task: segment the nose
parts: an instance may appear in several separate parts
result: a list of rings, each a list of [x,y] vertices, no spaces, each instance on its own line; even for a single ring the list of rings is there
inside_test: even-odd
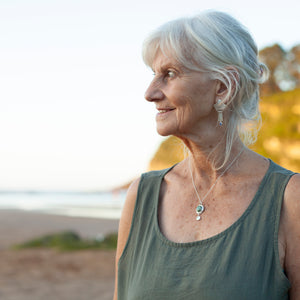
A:
[[[159,86],[159,84],[158,82],[153,80],[150,84],[146,91],[144,96],[146,100],[151,102],[156,101],[162,100],[164,96],[163,92],[162,91]]]

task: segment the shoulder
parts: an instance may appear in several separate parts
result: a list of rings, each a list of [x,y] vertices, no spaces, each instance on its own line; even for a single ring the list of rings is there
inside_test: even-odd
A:
[[[291,282],[292,286],[291,293],[295,296],[300,297],[300,221],[300,174],[294,174],[290,179],[286,187],[283,204],[282,211],[282,218],[285,240],[286,247],[285,260],[285,267],[288,277]]]
[[[117,261],[121,257],[123,252],[130,233],[130,229],[131,229],[134,212],[139,191],[140,188],[146,185],[147,187],[151,186],[151,183],[165,175],[172,167],[167,169],[156,171],[152,171],[145,173],[143,173],[140,177],[133,181],[128,189],[119,224],[117,252],[116,257]]]
[[[143,185],[151,185],[151,182],[156,182],[157,179],[161,178],[173,168],[173,167],[162,170],[154,171],[147,172],[142,174],[140,177],[133,181],[127,191],[127,193],[125,203],[123,208],[121,217],[120,222],[120,227],[125,224],[128,226],[132,219],[137,198],[139,190]]]
[[[286,187],[284,196],[283,207],[283,211],[285,215],[285,220],[288,226],[289,225],[294,225],[295,221],[297,226],[298,225],[300,231],[300,225],[299,221],[300,217],[300,174],[294,174],[290,179]]]
[[[118,243],[117,247],[116,260],[118,261],[122,254],[126,244],[130,231],[133,216],[137,195],[138,189],[141,178],[137,178],[137,179],[133,181],[127,191],[127,193],[120,220],[119,224],[118,237]]]
[[[172,167],[167,169],[155,171],[150,171],[142,174],[140,177],[133,181],[127,191],[126,199],[124,205],[121,219],[126,218],[131,215],[132,217],[138,193],[138,191],[140,187],[144,182],[148,183],[149,181],[154,180],[158,178],[160,178],[166,174]]]
[[[285,213],[287,213],[288,218],[286,218],[286,221],[290,223],[296,222],[299,223],[300,215],[300,174],[294,174],[290,179],[286,187],[284,197],[283,206]]]
[[[130,227],[131,221],[133,214],[137,196],[138,190],[139,185],[141,180],[141,176],[132,182],[127,191],[127,193],[124,205],[122,210],[122,214],[120,220],[120,226],[119,230],[124,228],[124,226],[129,227]]]
[[[293,200],[299,199],[300,193],[300,174],[296,174],[292,176],[286,188],[286,193],[285,198],[291,202],[293,203],[294,201]]]
[[[133,216],[136,199],[137,195],[138,187],[140,182],[140,178],[133,181],[127,191],[126,199],[122,210],[122,214],[120,219],[118,233],[118,238],[116,254],[115,259],[115,286],[114,299],[117,299],[118,273],[118,264],[119,260],[122,255],[126,245],[129,235]]]
[[[137,194],[138,189],[141,179],[141,177],[135,179],[130,185],[127,191],[125,203],[125,207],[132,203],[130,202],[135,202],[135,201]]]

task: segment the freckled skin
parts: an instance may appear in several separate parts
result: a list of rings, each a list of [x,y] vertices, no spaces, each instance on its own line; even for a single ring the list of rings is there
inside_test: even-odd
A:
[[[222,128],[216,128],[217,120],[217,114],[213,106],[219,97],[225,96],[219,92],[221,87],[220,82],[211,79],[209,73],[190,71],[182,67],[174,60],[158,53],[152,66],[155,75],[145,94],[146,100],[155,104],[158,109],[167,109],[166,113],[159,113],[156,119],[158,133],[163,136],[174,135],[180,138],[190,150],[194,169],[199,172],[196,176],[196,184],[200,195],[204,196],[219,175],[211,171],[211,166],[207,160],[207,155],[216,145],[221,140],[224,133]],[[239,197],[241,190],[242,175],[235,174],[230,176],[226,173],[205,200],[205,210],[201,217],[201,221],[197,222],[195,209],[199,203],[192,185],[186,159],[167,174],[162,184],[159,211],[159,224],[164,235],[171,240],[185,242],[208,238],[226,229],[239,218],[250,203],[258,185],[266,170],[266,164],[259,163],[263,166],[260,176],[256,167],[254,180],[247,186],[243,185],[243,197]],[[239,139],[233,149],[233,159],[241,145]],[[221,182],[229,182],[226,186]]]

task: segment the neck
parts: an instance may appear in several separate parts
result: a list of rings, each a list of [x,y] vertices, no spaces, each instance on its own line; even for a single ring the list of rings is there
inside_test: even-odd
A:
[[[245,148],[243,144],[238,137],[233,144],[229,157],[226,163],[220,168],[217,167],[224,162],[225,158],[226,149],[225,142],[221,141],[220,143],[212,144],[205,145],[204,147],[196,143],[191,141],[185,142],[185,144],[189,150],[190,154],[191,166],[196,178],[201,178],[209,182],[214,181],[240,154]],[[234,170],[234,166],[236,162],[235,161],[228,171]]]

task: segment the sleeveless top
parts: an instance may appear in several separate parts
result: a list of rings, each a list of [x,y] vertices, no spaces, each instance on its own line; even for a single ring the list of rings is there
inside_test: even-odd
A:
[[[204,240],[186,243],[178,243],[168,240],[160,231],[157,214],[160,188],[164,175],[173,168],[160,171],[154,171],[143,174],[140,181],[132,223],[128,239],[118,265],[118,300],[183,300],[264,300],[269,299],[276,300],[288,299],[288,291],[290,287],[290,283],[280,265],[278,249],[278,234],[280,214],[285,187],[293,173],[281,167],[270,160],[270,165],[251,203],[239,219],[223,232]]]

